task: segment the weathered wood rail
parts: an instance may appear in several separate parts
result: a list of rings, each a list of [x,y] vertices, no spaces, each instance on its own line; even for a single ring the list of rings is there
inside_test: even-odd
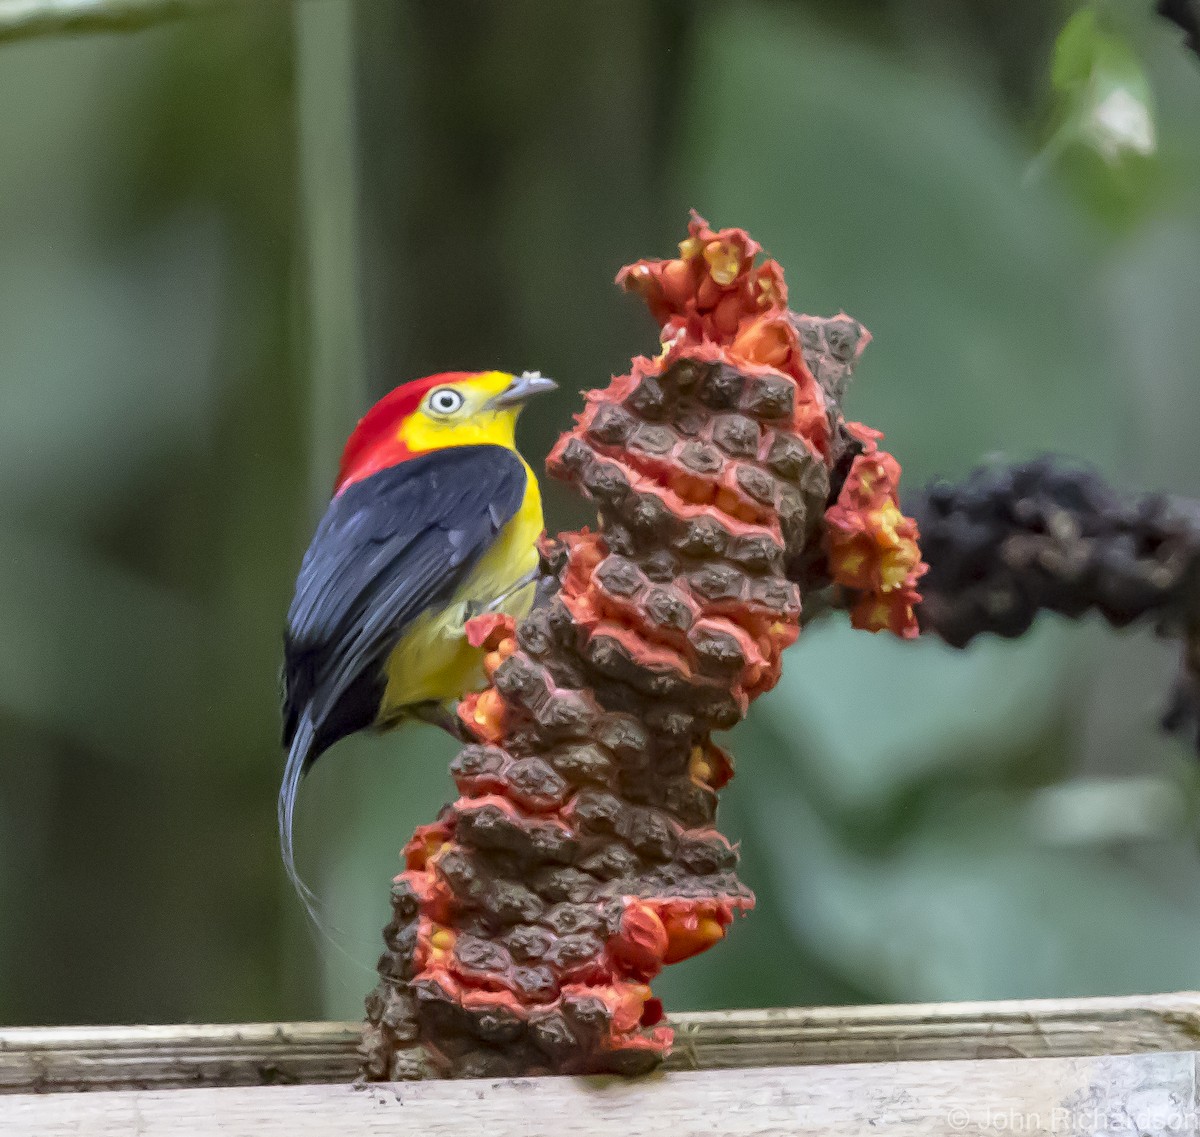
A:
[[[5,1137],[126,1134],[362,1135],[405,1132],[468,1132],[484,1127],[494,1134],[658,1134],[1064,1132],[1199,1133],[1195,1052],[1200,1051],[1200,993],[1138,997],[723,1012],[676,1016],[677,1045],[663,1072],[640,1080],[547,1078],[506,1081],[412,1083],[354,1088],[358,1024],[330,1023],[0,1029],[0,1131]]]

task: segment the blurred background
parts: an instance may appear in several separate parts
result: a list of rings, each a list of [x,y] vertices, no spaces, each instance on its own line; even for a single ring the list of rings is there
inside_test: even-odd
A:
[[[854,314],[875,333],[848,400],[849,413],[885,430],[911,490],[935,475],[961,476],[982,457],[1054,450],[1089,459],[1124,487],[1200,495],[1200,67],[1150,1],[1079,6],[1042,0],[604,1],[437,4],[420,0],[110,0],[84,5],[2,0],[0,21],[0,1020],[11,1023],[357,1018],[370,986],[399,846],[448,798],[451,743],[426,726],[339,745],[306,783],[298,825],[301,865],[340,928],[336,948],[313,937],[279,867],[275,831],[280,633],[299,559],[326,500],[341,441],[370,401],[403,379],[452,368],[541,368],[563,387],[523,420],[523,450],[537,464],[580,400],[655,342],[649,318],[610,284],[623,262],[672,252],[693,205],[717,225],[744,225],[785,265],[795,308]],[[1148,634],[1043,619],[1022,642],[980,642],[967,652],[852,633],[840,618],[812,628],[791,652],[782,682],[729,741],[740,768],[721,809],[760,905],[719,948],[664,975],[657,989],[671,1008],[1127,993],[1200,987],[1200,789],[1186,747],[1155,732],[1175,653]],[[583,509],[556,488],[548,496],[551,528],[583,521]]]

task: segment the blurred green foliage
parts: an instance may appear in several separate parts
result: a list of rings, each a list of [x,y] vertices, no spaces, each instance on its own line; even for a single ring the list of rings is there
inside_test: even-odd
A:
[[[903,0],[468,4],[464,9],[395,0],[308,0],[294,9],[266,2],[124,36],[35,40],[0,47],[0,742],[0,1017],[10,1022],[356,1017],[371,977],[398,847],[447,798],[450,743],[425,727],[345,743],[316,767],[300,806],[301,860],[339,927],[336,947],[311,938],[276,861],[278,638],[291,584],[342,437],[368,398],[413,375],[456,367],[540,367],[564,388],[522,424],[525,452],[543,455],[579,398],[654,343],[649,320],[609,284],[624,261],[670,251],[691,205],[717,223],[747,226],[785,266],[796,308],[852,312],[875,333],[848,401],[852,414],[884,430],[911,483],[963,473],[983,455],[1052,449],[1086,457],[1124,485],[1198,494],[1200,190],[1200,70],[1145,6]],[[1021,643],[982,642],[965,653],[856,634],[834,619],[801,637],[779,685],[729,741],[740,767],[722,808],[761,906],[715,951],[669,971],[660,990],[672,1008],[1165,990],[1200,985],[1196,782],[1188,754],[1153,728],[1174,660],[1150,635],[1044,621]],[[1112,147],[1095,128],[1096,81],[1127,91],[1151,117],[1153,146]],[[552,487],[550,525],[576,525],[587,511]]]

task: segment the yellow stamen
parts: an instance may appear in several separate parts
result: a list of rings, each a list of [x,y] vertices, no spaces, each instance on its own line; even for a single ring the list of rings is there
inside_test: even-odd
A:
[[[698,780],[707,783],[712,775],[712,768],[706,757],[704,750],[698,746],[692,749],[689,764],[689,774]]]
[[[865,561],[865,555],[860,552],[845,550],[833,558],[835,567],[838,572],[847,576],[856,576],[862,568]]]
[[[725,242],[715,241],[709,243],[704,250],[704,256],[709,265],[710,274],[715,282],[720,285],[731,285],[739,274],[741,264],[737,249]]]
[[[894,502],[888,501],[879,510],[869,514],[868,519],[875,532],[876,542],[881,546],[896,548],[900,543],[900,538],[897,532],[896,526],[904,521],[904,517]]]

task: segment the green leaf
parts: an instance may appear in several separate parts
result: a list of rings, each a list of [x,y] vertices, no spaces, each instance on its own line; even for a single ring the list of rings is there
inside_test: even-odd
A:
[[[1085,83],[1091,74],[1102,38],[1095,11],[1088,6],[1076,12],[1064,26],[1055,43],[1051,72],[1051,80],[1054,88],[1064,91]]]
[[[1156,151],[1157,141],[1151,89],[1138,53],[1124,36],[1102,26],[1093,8],[1083,8],[1064,26],[1056,44],[1050,79],[1060,96],[1058,115],[1061,123],[1049,148],[1053,154],[1077,141],[1092,148],[1111,164],[1126,154],[1149,156]]]
[[[1200,930],[1195,903],[1180,904],[1175,893],[1196,896],[1198,881],[1194,857],[1175,856],[1178,867],[1169,890],[1105,855],[1039,846],[1018,799],[999,795],[981,796],[940,814],[885,856],[854,853],[779,782],[760,777],[752,789],[760,835],[770,835],[776,895],[793,935],[847,981],[890,1001],[1056,997],[1193,989],[1200,980],[1200,960],[1193,947]]]
[[[1019,642],[983,637],[965,651],[956,651],[931,638],[912,642],[852,630],[844,621],[834,619],[805,631],[799,644],[789,652],[780,683],[754,710],[765,719],[780,747],[821,800],[847,815],[880,815],[919,784],[937,776],[976,779],[1003,777],[1059,722],[1065,689],[1063,675],[1073,638],[1070,629],[1049,618]]]

